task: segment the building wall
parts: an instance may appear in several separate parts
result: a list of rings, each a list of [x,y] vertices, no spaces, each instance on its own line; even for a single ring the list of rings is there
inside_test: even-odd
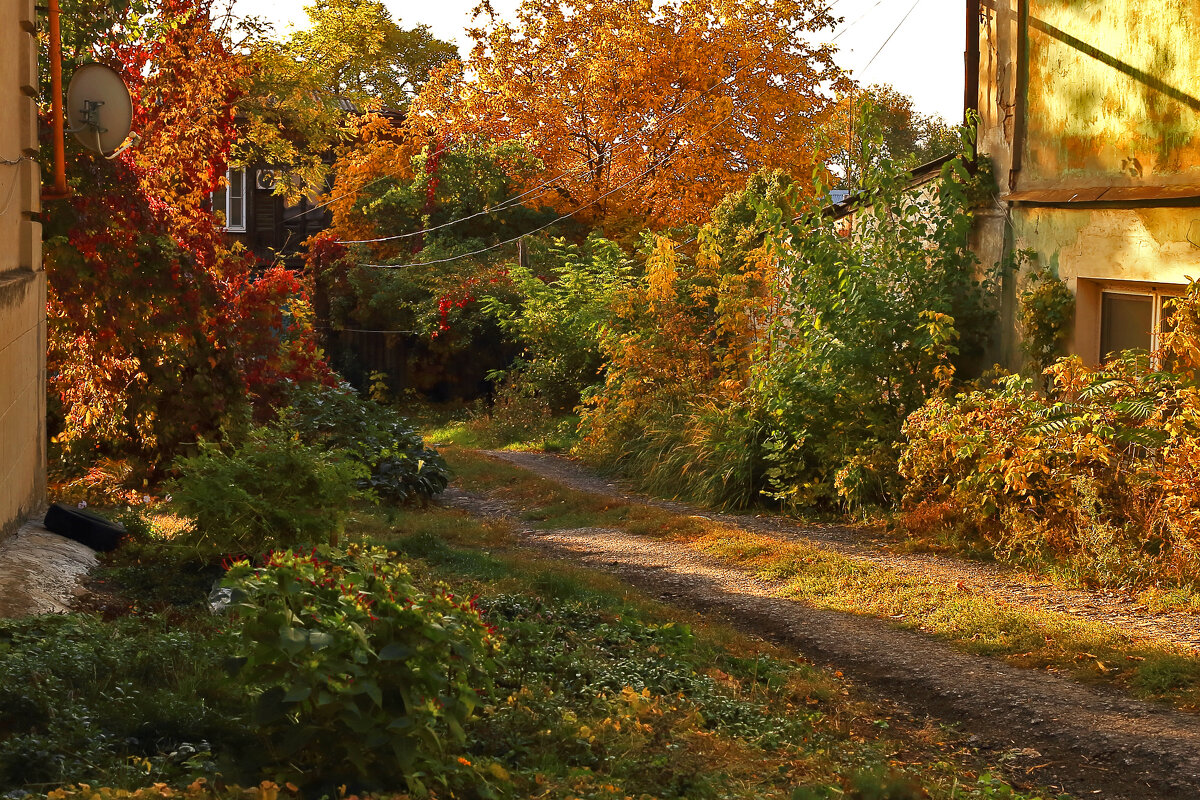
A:
[[[1194,96],[1200,85],[1200,39],[1193,34],[1200,19],[1200,0],[1106,0],[1097,3],[1074,0],[1029,0],[1029,86],[1027,110],[1028,134],[1024,143],[1022,184],[1028,186],[1163,185],[1200,181],[1200,101]]]
[[[997,200],[992,206],[976,209],[972,236],[972,246],[986,271],[1002,262],[1011,248],[1012,233],[1006,196],[1011,189],[1014,143],[1017,134],[1018,28],[1014,0],[995,0],[980,5],[979,94],[977,109],[979,116],[978,151],[991,161],[997,184]],[[996,362],[1012,368],[1017,364],[1019,350],[1016,339],[1015,304],[1016,290],[1014,277],[1005,274],[1002,278],[1000,312],[990,351],[986,354],[984,367]]]
[[[0,535],[7,535],[43,504],[45,493],[45,276],[41,262],[41,227],[33,217],[40,209],[40,172],[37,161],[36,64],[35,12],[33,0],[0,0],[0,217]]]
[[[1100,314],[1102,290],[1173,295],[1182,293],[1190,278],[1200,278],[1200,208],[1174,207],[1134,209],[1104,208],[1018,208],[1013,212],[1014,247],[1036,251],[1040,263],[1051,265],[1076,294],[1075,326],[1069,348],[1091,365],[1100,361]]]
[[[1200,98],[1200,39],[1181,34],[1200,25],[1200,0],[980,0],[979,150],[993,162],[997,183],[994,207],[980,210],[973,233],[975,249],[985,267],[1002,263],[1018,250],[1032,251],[1035,265],[1051,267],[1076,293],[1076,319],[1070,349],[1090,363],[1099,362],[1101,300],[1104,291],[1157,295],[1179,293],[1191,277],[1200,278]],[[1019,332],[1015,320],[1022,276],[1008,275],[1002,290],[1002,309],[993,360],[1012,368],[1020,366]]]

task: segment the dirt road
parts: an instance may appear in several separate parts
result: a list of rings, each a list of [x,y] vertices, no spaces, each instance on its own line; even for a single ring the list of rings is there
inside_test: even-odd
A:
[[[1010,779],[1060,787],[1076,796],[1136,800],[1155,798],[1200,798],[1200,717],[1161,708],[1040,671],[1023,669],[957,651],[931,636],[898,629],[884,620],[819,609],[777,596],[779,587],[723,565],[679,544],[608,529],[534,530],[520,521],[519,510],[497,499],[450,490],[444,502],[481,515],[513,519],[526,545],[619,575],[631,583],[678,606],[722,616],[736,626],[794,648],[815,661],[836,667],[874,692],[896,701],[917,717],[929,715],[961,727],[981,750],[989,750],[1009,765]],[[1120,624],[1137,619],[1156,634],[1168,631],[1172,642],[1197,643],[1196,620],[1165,615],[1147,619],[1109,595],[1044,588],[1002,569],[944,558],[889,555],[879,543],[856,537],[854,530],[835,526],[806,527],[783,519],[713,514],[681,505],[637,497],[561,458],[531,453],[499,453],[495,456],[573,488],[706,516],[755,532],[814,541],[849,556],[885,563],[891,568],[937,569],[980,588],[1042,607],[1078,609],[1075,613]]]

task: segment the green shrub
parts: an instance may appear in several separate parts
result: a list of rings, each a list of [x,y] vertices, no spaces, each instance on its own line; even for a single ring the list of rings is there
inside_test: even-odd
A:
[[[230,756],[242,752],[249,741],[242,712],[245,700],[220,667],[231,651],[228,638],[204,625],[181,629],[178,621],[156,616],[126,617],[110,623],[84,615],[53,615],[0,622],[0,791],[71,781],[131,787],[153,781],[177,781],[215,768],[214,761],[230,775]]]
[[[569,411],[578,404],[583,393],[601,380],[603,361],[600,349],[600,331],[609,320],[615,295],[632,280],[631,262],[617,244],[594,235],[582,247],[557,238],[547,257],[549,263],[544,275],[517,264],[509,267],[509,277],[519,296],[518,302],[495,294],[481,298],[482,309],[497,320],[503,330],[514,336],[525,349],[506,373],[520,390],[544,402],[553,414]]]
[[[457,600],[441,587],[427,592],[413,587],[407,569],[391,560],[386,550],[350,548],[343,552],[316,549],[309,555],[278,551],[258,570],[243,562],[230,570],[225,584],[234,590],[240,629],[241,676],[255,697],[255,712],[267,761],[281,778],[328,786],[344,780],[392,789],[403,780],[413,792],[424,793],[429,782],[443,780],[456,762],[446,754],[465,739],[463,726],[479,704],[479,691],[485,687],[493,642],[471,603]]]
[[[964,156],[945,164],[940,180],[927,189],[911,190],[908,174],[884,162],[865,172],[853,219],[834,220],[819,203],[796,221],[780,225],[770,238],[790,280],[775,345],[758,387],[770,427],[765,443],[770,493],[779,500],[802,506],[838,504],[850,508],[891,504],[901,488],[897,473],[903,420],[927,400],[950,386],[957,366],[969,365],[980,355],[991,321],[988,287],[977,279],[977,261],[969,246],[972,207],[987,170],[970,171]]]
[[[183,514],[195,520],[195,525],[180,539],[202,552],[254,554],[301,544],[326,543],[335,540],[342,530],[348,502],[356,492],[356,481],[366,478],[366,470],[343,451],[304,444],[296,436],[274,427],[252,428],[245,442],[228,453],[215,444],[202,442],[198,454],[176,461],[180,476],[168,485],[174,501]]]
[[[371,472],[359,479],[359,486],[393,502],[426,501],[446,488],[449,478],[448,468],[438,452],[427,447],[421,437],[410,424],[392,410],[372,401],[359,398],[352,388],[345,384],[335,388],[320,386],[296,388],[290,400],[290,406],[281,413],[281,425],[296,432],[305,443],[323,448],[345,451]]]
[[[779,290],[790,279],[779,271],[779,261],[764,240],[764,232],[795,215],[788,196],[790,180],[781,172],[762,171],[751,177],[743,191],[729,195],[712,211],[712,220],[683,243],[664,235],[645,238],[643,272],[615,293],[611,316],[599,339],[606,362],[603,385],[588,393],[580,424],[580,454],[598,465],[623,471],[632,481],[651,491],[729,507],[744,505],[757,498],[762,487],[762,404],[753,396],[757,365],[772,351],[772,322],[780,313]]]
[[[1075,296],[1066,283],[1049,268],[1043,267],[1029,273],[1019,299],[1020,313],[1019,321],[1022,338],[1022,348],[1032,373],[1039,374],[1060,355],[1070,335],[1075,309]],[[1018,268],[1034,256],[1030,253],[1021,250],[1017,255]]]

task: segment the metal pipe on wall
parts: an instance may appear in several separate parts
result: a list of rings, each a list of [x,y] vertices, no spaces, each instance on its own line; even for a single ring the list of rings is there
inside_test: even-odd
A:
[[[54,157],[54,187],[43,188],[42,200],[54,200],[65,199],[71,196],[71,191],[66,182],[63,98],[62,87],[62,63],[60,13],[58,0],[49,0],[48,11],[50,43],[50,57],[52,114]]]

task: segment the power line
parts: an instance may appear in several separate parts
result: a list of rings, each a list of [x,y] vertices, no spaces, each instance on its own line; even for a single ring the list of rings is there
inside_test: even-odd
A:
[[[538,233],[592,206],[661,166],[683,150],[677,150],[668,153],[642,171],[584,205],[562,215],[539,227],[520,235],[474,251],[444,258],[426,261],[395,264],[378,264],[362,263],[358,266],[380,269],[393,269],[436,265],[484,254],[520,240],[525,237]],[[737,109],[733,109],[727,115],[699,135],[697,139],[704,137],[734,117]],[[801,69],[803,64],[782,77],[789,78]],[[766,92],[765,88],[751,99],[756,100]]]
[[[553,185],[566,178],[587,172],[587,166],[563,173],[495,206],[483,209],[470,215],[445,222],[438,225],[410,232],[363,240],[336,240],[342,244],[372,244],[411,238],[426,234],[514,207],[523,199],[535,193],[539,196],[546,193]],[[709,89],[694,97],[682,106],[656,122],[649,129],[638,132],[643,136],[651,133],[721,86],[727,85],[748,67],[757,66],[756,62],[743,65]],[[858,24],[868,15],[868,11],[841,29],[827,44],[833,44],[848,30]],[[609,157],[610,162],[617,154],[624,152],[634,145],[636,139],[632,139],[615,150]],[[825,11],[826,15],[845,0],[834,0]],[[774,47],[782,44],[786,36],[774,42]],[[871,10],[880,5],[885,0],[877,0]],[[794,70],[783,77],[790,77],[798,70]]]
[[[860,72],[865,73],[884,49],[907,20],[921,0],[915,0],[904,16],[894,28],[879,48],[863,68]]]

